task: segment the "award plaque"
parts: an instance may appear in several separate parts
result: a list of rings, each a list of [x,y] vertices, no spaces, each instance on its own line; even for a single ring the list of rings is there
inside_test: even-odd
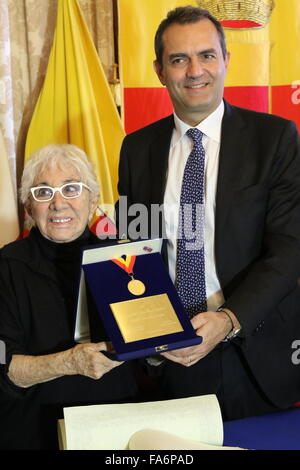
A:
[[[182,326],[179,321],[175,311],[166,293],[157,295],[110,304],[114,316],[124,340],[126,343],[179,332],[183,330]]]
[[[97,310],[108,336],[113,344],[117,360],[125,360],[154,354],[164,351],[186,347],[201,343],[202,338],[197,336],[167,271],[160,252],[162,243],[161,239],[156,239],[103,246],[90,247],[84,250],[82,260],[82,270],[78,301],[75,336],[75,341],[88,340],[87,314],[83,312],[84,300],[84,294],[87,288],[93,297]]]

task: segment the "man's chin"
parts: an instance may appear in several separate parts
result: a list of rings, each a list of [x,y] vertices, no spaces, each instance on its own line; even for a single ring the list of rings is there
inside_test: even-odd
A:
[[[176,113],[181,120],[189,124],[194,126],[198,124],[207,117],[217,108],[219,104],[212,103],[211,101],[202,101],[200,102],[187,101],[183,104],[186,105],[177,111],[175,108]]]

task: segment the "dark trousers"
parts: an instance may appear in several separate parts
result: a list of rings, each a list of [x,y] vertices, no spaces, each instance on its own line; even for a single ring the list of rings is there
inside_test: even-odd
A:
[[[143,399],[158,400],[181,398],[209,394],[215,394],[218,399],[224,421],[244,418],[252,416],[257,416],[273,412],[280,411],[267,398],[256,382],[238,347],[234,344],[229,342],[218,345],[216,349],[192,366],[188,367],[166,360],[158,367],[148,365],[147,370],[150,377],[148,381],[148,393]]]

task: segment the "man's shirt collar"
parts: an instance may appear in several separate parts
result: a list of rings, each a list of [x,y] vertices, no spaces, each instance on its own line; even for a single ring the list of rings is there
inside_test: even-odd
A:
[[[212,113],[195,127],[205,134],[209,138],[219,143],[221,139],[221,128],[222,120],[224,113],[224,104],[223,99],[220,104],[213,113]],[[172,140],[171,147],[175,146],[183,137],[191,126],[182,121],[174,111],[174,118],[175,128]]]

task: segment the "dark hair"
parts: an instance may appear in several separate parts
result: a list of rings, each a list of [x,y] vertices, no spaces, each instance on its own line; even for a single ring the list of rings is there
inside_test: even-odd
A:
[[[189,5],[182,7],[178,7],[173,10],[169,11],[166,18],[161,22],[156,32],[154,46],[155,46],[156,60],[162,65],[163,48],[163,44],[162,37],[164,32],[170,25],[175,24],[182,24],[195,23],[203,19],[209,19],[214,25],[219,35],[221,48],[224,58],[225,58],[227,52],[225,36],[223,28],[220,22],[206,10],[195,7]]]

